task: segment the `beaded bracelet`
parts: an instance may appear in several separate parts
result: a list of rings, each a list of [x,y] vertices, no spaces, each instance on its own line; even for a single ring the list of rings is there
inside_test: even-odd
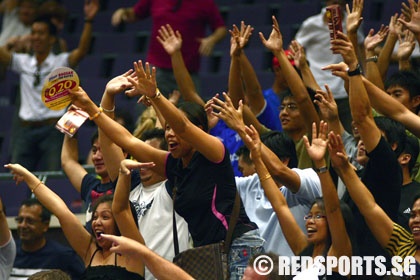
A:
[[[95,119],[103,112],[103,108],[101,107],[99,107],[99,111],[96,113],[91,117],[89,117],[90,120],[94,120]]]

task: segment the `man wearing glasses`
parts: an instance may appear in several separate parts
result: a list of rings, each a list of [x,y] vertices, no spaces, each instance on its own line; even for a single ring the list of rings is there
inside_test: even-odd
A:
[[[15,218],[17,226],[17,233],[19,238],[16,242],[16,250],[17,252],[11,275],[10,280],[21,279],[26,279],[31,275],[42,270],[59,269],[71,275],[73,279],[79,279],[85,268],[83,263],[79,256],[70,248],[63,245],[55,241],[47,239],[45,235],[48,230],[51,216],[50,212],[35,198],[30,198],[22,203],[17,217]]]
[[[52,53],[52,48],[57,38],[57,28],[48,17],[37,18],[32,25],[31,40],[32,52],[27,54],[10,52],[5,46],[0,47],[0,65],[10,66],[10,70],[20,75],[20,97],[19,120],[12,141],[13,145],[12,162],[18,162],[29,170],[60,170],[60,163],[61,144],[63,140],[62,134],[55,128],[55,124],[64,113],[65,109],[54,111],[47,108],[42,102],[41,93],[46,76],[53,70],[59,67],[69,67],[74,68],[89,51],[92,32],[92,22],[99,8],[99,0],[86,0],[84,8],[85,21],[78,47],[72,51],[58,54]]]

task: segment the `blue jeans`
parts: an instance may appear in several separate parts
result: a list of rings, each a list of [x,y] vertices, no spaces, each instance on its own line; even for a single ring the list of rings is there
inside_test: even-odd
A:
[[[256,229],[245,233],[238,237],[233,240],[228,257],[228,263],[230,275],[230,280],[241,280],[243,276],[245,270],[248,264],[249,259],[254,255],[264,252],[264,248],[263,247],[265,240],[261,237],[258,229]]]

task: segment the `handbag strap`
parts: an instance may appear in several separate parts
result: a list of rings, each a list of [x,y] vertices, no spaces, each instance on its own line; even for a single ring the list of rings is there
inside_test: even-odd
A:
[[[231,244],[234,230],[236,224],[239,217],[240,207],[240,199],[238,191],[236,190],[235,200],[234,203],[230,219],[229,221],[228,230],[225,238],[224,247],[225,252],[228,253],[230,249]],[[172,194],[173,204],[173,234],[174,248],[175,256],[179,254],[179,245],[178,238],[176,221],[175,212],[175,208],[176,188],[177,190],[176,183],[177,181],[175,177],[175,185],[173,188]]]
[[[174,250],[175,256],[179,254],[179,244],[177,231],[177,227],[175,213],[175,204],[176,190],[176,186],[174,186],[172,191],[173,207],[173,236]],[[176,183],[176,178],[175,181]]]

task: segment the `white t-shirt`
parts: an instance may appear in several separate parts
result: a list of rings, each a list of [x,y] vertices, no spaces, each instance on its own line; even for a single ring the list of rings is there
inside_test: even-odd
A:
[[[294,256],[281,229],[276,215],[269,200],[265,195],[260,183],[257,173],[252,175],[245,177],[235,177],[238,190],[246,212],[249,218],[258,225],[261,235],[266,241],[264,245],[265,251],[274,253],[283,256]],[[303,218],[309,211],[312,204],[316,197],[322,196],[320,181],[318,176],[312,168],[302,169],[293,168],[292,170],[298,174],[301,181],[301,185],[297,193],[293,193],[287,188],[283,186],[280,189],[284,196],[294,217],[302,230],[306,232],[305,222]]]
[[[11,70],[19,74],[20,76],[20,85],[21,103],[19,112],[19,116],[22,120],[31,121],[39,121],[51,118],[57,118],[62,116],[66,109],[58,110],[52,110],[46,107],[43,102],[41,96],[45,78],[50,72],[59,67],[68,67],[69,65],[68,61],[69,53],[61,53],[57,55],[50,53],[43,63],[41,64],[39,73],[40,75],[40,84],[34,87],[34,83],[37,70],[37,62],[35,57],[29,54],[13,53],[12,55]]]
[[[129,197],[130,201],[134,204],[137,212],[140,231],[145,241],[146,246],[162,257],[172,262],[174,255],[173,230],[173,201],[166,188],[165,181],[146,187],[141,184],[132,190]],[[179,248],[180,252],[190,248],[189,243],[189,237],[188,226],[184,219],[176,213],[176,219],[178,236]],[[151,273],[146,268],[145,277],[148,280],[155,279]]]
[[[10,239],[7,243],[0,247],[0,279],[9,279],[10,273],[12,269],[14,261],[16,254],[16,245],[11,233],[10,234]]]

